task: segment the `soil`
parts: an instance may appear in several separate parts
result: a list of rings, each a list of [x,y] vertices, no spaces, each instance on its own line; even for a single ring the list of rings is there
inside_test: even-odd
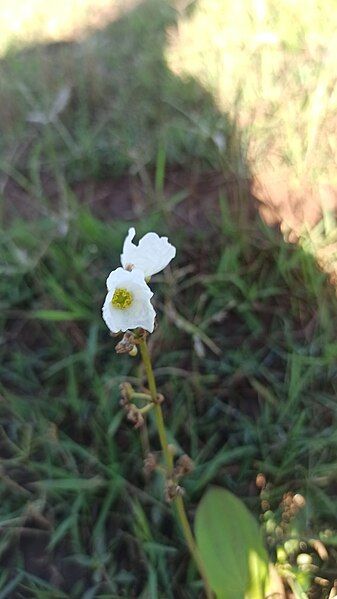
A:
[[[290,167],[283,166],[277,168],[273,168],[257,174],[252,182],[251,191],[253,196],[260,202],[259,211],[262,218],[269,225],[279,225],[287,241],[296,242],[305,228],[310,229],[316,225],[322,217],[324,211],[337,212],[337,189],[327,183],[318,183],[314,186],[309,185],[306,181],[295,180]]]
[[[113,220],[118,219],[134,221],[139,219],[151,210],[160,207],[170,214],[170,220],[179,227],[183,226],[187,234],[199,229],[207,229],[212,226],[219,214],[219,195],[225,197],[237,212],[244,203],[244,213],[252,216],[256,210],[256,202],[249,192],[250,181],[238,181],[234,177],[226,179],[218,173],[211,171],[202,173],[198,172],[187,172],[180,169],[171,169],[167,174],[163,192],[156,192],[152,185],[153,177],[142,180],[138,177],[125,175],[117,179],[95,180],[88,180],[72,185],[71,190],[82,206],[87,206],[94,215],[103,220]],[[39,196],[31,193],[10,179],[3,184],[3,218],[6,226],[18,219],[23,219],[28,223],[47,216],[61,222],[71,208],[67,206],[67,200],[61,200],[56,182],[45,176],[42,180],[43,193]],[[249,198],[249,209],[247,212],[247,193]]]
[[[290,168],[285,166],[256,174],[251,180],[239,180],[234,177],[226,177],[214,171],[199,172],[171,168],[166,175],[164,190],[161,194],[155,191],[149,179],[126,175],[117,179],[89,180],[74,184],[71,189],[82,205],[88,205],[96,216],[105,220],[119,218],[129,220],[142,216],[151,203],[162,201],[164,206],[171,210],[170,198],[181,192],[182,198],[174,203],[174,212],[185,225],[192,228],[205,224],[205,203],[207,207],[207,213],[218,211],[218,199],[220,194],[227,199],[238,212],[243,206],[247,217],[252,216],[258,211],[263,221],[270,226],[279,227],[286,241],[293,243],[297,242],[303,230],[312,228],[320,221],[324,210],[337,213],[337,189],[328,183],[318,184],[314,187],[293,179]],[[6,224],[17,217],[30,221],[45,215],[58,213],[62,209],[56,182],[48,176],[42,179],[43,194],[48,204],[10,179],[2,183],[2,191],[4,198],[3,214]]]

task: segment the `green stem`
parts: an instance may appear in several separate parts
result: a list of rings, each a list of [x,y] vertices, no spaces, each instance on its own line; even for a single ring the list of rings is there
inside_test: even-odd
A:
[[[152,400],[151,396],[148,394],[144,393],[132,392],[130,399],[134,400],[132,401],[138,400],[142,400],[147,402],[151,402]]]
[[[139,341],[140,350],[147,377],[151,398],[155,405],[154,409],[157,429],[167,468],[168,476],[173,472],[173,456],[169,449],[163,415],[161,406],[157,401],[157,389],[150,356],[146,340],[147,339],[143,338]],[[213,594],[209,584],[205,570],[190,526],[182,497],[179,494],[174,501],[182,530],[189,550],[198,568],[203,580],[207,599],[213,599]]]
[[[148,404],[141,408],[138,408],[138,410],[142,415],[147,413],[153,409],[155,405],[155,404],[152,403],[148,403]]]
[[[154,410],[157,428],[162,449],[164,454],[165,460],[169,473],[173,470],[173,458],[172,454],[169,450],[161,405],[157,401],[157,390],[148,347],[145,339],[141,339],[139,344],[142,358],[148,381],[151,398],[155,405]]]
[[[188,546],[190,552],[198,568],[201,576],[203,580],[205,591],[207,599],[213,599],[213,593],[210,587],[205,569],[201,558],[189,523],[186,512],[183,500],[181,496],[176,496],[175,503],[176,507],[179,518],[186,542]]]

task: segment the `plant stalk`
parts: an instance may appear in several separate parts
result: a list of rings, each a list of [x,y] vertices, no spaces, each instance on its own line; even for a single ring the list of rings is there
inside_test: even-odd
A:
[[[154,406],[155,419],[158,433],[167,468],[167,474],[170,475],[173,470],[173,456],[169,449],[165,425],[161,406],[157,400],[157,389],[150,355],[147,344],[146,339],[142,338],[139,342],[140,351],[147,377],[149,389]],[[213,599],[213,593],[208,582],[207,576],[188,520],[182,496],[178,495],[174,500],[176,510],[184,537],[190,552],[197,566],[203,581],[207,599]]]
[[[146,340],[142,338],[139,343],[141,354],[147,377],[151,398],[154,404],[155,404],[154,409],[156,424],[161,445],[163,451],[166,464],[169,473],[171,473],[173,469],[173,456],[169,449],[161,405],[157,401],[157,390],[150,356]]]

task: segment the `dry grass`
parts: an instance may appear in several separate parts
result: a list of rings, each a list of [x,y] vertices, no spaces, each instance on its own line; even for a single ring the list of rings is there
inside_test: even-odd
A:
[[[337,236],[336,228],[325,237],[327,213],[337,211],[337,145],[335,132],[337,123],[337,15],[335,1],[284,0],[281,4],[274,0],[241,0],[235,3],[224,0],[200,0],[189,14],[181,19],[177,28],[171,30],[167,59],[172,70],[181,77],[192,76],[211,92],[220,110],[228,115],[235,124],[235,140],[240,139],[242,151],[254,179],[254,193],[262,202],[262,215],[269,224],[279,223],[287,241],[299,240],[316,255],[318,263],[336,280],[337,267],[336,256],[330,239]],[[219,151],[227,154],[232,142],[231,138],[223,134],[219,138]],[[316,226],[323,214],[323,222]],[[236,164],[232,170],[238,171]]]
[[[239,1],[235,3],[224,0],[200,0],[191,14],[181,20],[177,29],[171,32],[171,41],[167,56],[171,69],[180,75],[192,75],[213,93],[219,107],[233,118],[244,133],[250,163],[256,171],[279,164],[291,165],[294,177],[325,180],[336,176],[336,141],[334,133],[336,122],[337,94],[336,78],[337,56],[335,51],[337,38],[337,15],[334,1],[320,2],[296,0],[282,1],[282,7],[274,0]]]

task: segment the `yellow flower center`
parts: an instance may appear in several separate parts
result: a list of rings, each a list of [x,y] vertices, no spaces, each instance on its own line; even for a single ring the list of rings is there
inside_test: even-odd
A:
[[[117,288],[115,291],[111,301],[112,306],[119,309],[124,309],[128,308],[132,305],[133,301],[133,296],[131,292],[124,288]]]

